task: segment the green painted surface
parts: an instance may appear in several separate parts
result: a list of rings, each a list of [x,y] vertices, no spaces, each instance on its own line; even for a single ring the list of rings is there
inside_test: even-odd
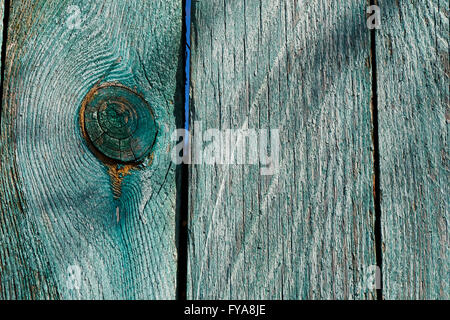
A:
[[[0,43],[3,43],[3,28],[4,10],[4,0],[0,0],[0,35]],[[0,67],[1,69],[1,64],[2,62],[0,60]],[[0,55],[2,49],[0,47]],[[3,75],[0,75],[0,77],[3,77]],[[3,80],[3,78],[0,79]]]
[[[188,298],[281,299],[327,299],[336,298],[373,299],[376,291],[367,287],[367,272],[375,263],[373,182],[373,149],[372,145],[370,35],[366,25],[366,3],[358,1],[286,1],[282,0],[240,1],[195,1],[192,24],[191,109],[191,133],[196,136],[194,121],[201,121],[204,130],[211,128],[222,129],[235,128],[279,129],[281,145],[279,173],[272,176],[262,176],[258,165],[193,165],[190,170],[188,274]]]
[[[449,299],[449,172],[448,147],[450,114],[449,107],[449,77],[450,73],[448,51],[449,29],[448,15],[449,11],[448,1],[396,1],[380,0],[379,4],[382,9],[383,23],[377,34],[377,41],[380,153],[380,163],[382,196],[383,268],[384,297],[388,299]]]
[[[181,44],[182,2],[177,0],[12,1],[9,24],[0,132],[0,299],[174,298],[176,290],[176,219],[177,195],[175,165],[170,162],[170,134],[175,127],[183,127],[181,99],[183,65]],[[190,128],[195,140],[200,133],[194,122],[201,121],[202,129],[278,129],[281,143],[279,173],[261,176],[261,165],[194,165],[190,166],[187,298],[308,299],[374,299],[375,292],[369,285],[375,260],[371,94],[370,36],[366,26],[366,4],[355,1],[199,0],[193,6],[191,115]],[[388,299],[448,299],[448,211],[448,130],[449,120],[448,4],[437,0],[427,1],[379,0],[383,22],[376,35],[383,263],[383,296]],[[119,165],[92,153],[80,130],[79,113],[83,99],[94,86],[113,82],[130,88],[153,107],[157,136],[151,154],[145,152],[153,137],[141,137],[143,161],[138,165]],[[126,116],[109,114],[103,124],[121,136],[134,130],[134,123],[122,130]],[[119,159],[136,157],[119,153],[134,148],[129,140],[105,142]]]
[[[180,99],[182,92],[183,57],[181,53],[182,25],[182,2],[177,0],[133,1],[72,1],[12,0],[8,33],[5,86],[1,120],[0,193],[0,298],[64,298],[82,299],[117,298],[175,298],[177,256],[176,252],[175,219],[176,197],[175,168],[170,159],[170,133],[177,126],[182,125]],[[81,134],[78,116],[83,98],[96,83],[117,82],[137,92],[152,106],[159,132],[151,157],[138,167],[108,167],[91,153]],[[77,9],[78,5],[81,21],[77,24]],[[120,187],[111,185],[115,178]],[[78,272],[81,280],[77,283]]]

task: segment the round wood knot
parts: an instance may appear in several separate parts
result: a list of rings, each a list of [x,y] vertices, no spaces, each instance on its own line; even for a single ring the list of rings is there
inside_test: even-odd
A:
[[[96,150],[108,158],[122,162],[136,162],[148,155],[151,150],[156,137],[157,131],[156,125],[150,105],[139,95],[130,89],[121,85],[115,84],[105,84],[93,88],[84,99],[80,114],[83,132],[85,136]]]

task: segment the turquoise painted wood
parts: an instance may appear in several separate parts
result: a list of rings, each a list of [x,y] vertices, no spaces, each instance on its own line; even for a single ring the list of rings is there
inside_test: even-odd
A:
[[[192,20],[191,101],[190,126],[194,141],[199,141],[200,133],[208,129],[278,129],[281,143],[279,169],[276,175],[261,175],[260,165],[192,165],[190,171],[189,202],[188,299],[375,299],[375,289],[367,285],[368,274],[375,262],[373,181],[373,158],[371,96],[370,34],[366,26],[366,3],[359,1],[288,1],[282,0],[240,1],[199,0],[195,2]]]
[[[378,0],[382,15],[382,28],[376,32],[376,52],[371,52],[365,2],[350,0],[299,1],[295,0],[195,0],[192,24],[192,61],[190,126],[194,144],[192,158],[205,149],[195,147],[207,129],[278,129],[280,145],[278,172],[264,176],[265,164],[195,164],[190,167],[187,297],[193,299],[374,299],[375,238],[372,90],[371,54],[376,54],[380,159],[383,290],[384,299],[448,299],[448,235],[449,205],[448,132],[449,120],[448,4],[437,1]],[[177,248],[176,211],[180,204],[175,164],[170,159],[172,129],[183,127],[183,96],[182,0],[74,0],[70,1],[12,0],[8,32],[0,130],[0,299],[174,299],[176,294]],[[92,105],[86,118],[82,106],[93,97]],[[0,16],[4,16],[4,0],[0,0]],[[263,137],[258,135],[255,145],[259,147]]]
[[[1,18],[0,25],[0,43],[3,43],[3,27],[4,9],[4,0],[0,0],[0,20]],[[1,50],[3,49],[0,49],[0,56],[1,54]],[[1,60],[0,62],[0,69],[1,67]],[[4,75],[0,75],[1,78]]]
[[[124,163],[140,162],[151,153],[158,131],[154,118],[152,107],[146,102],[144,98],[132,90],[123,86],[112,83],[107,83],[100,86],[95,86],[86,97],[80,110],[80,124],[85,133],[88,143],[95,148],[94,152],[98,152],[109,159]]]
[[[377,34],[377,40],[380,152],[380,163],[382,196],[383,268],[384,297],[388,299],[449,299],[449,179],[448,148],[450,115],[449,106],[449,69],[448,43],[449,39],[448,2],[435,0],[429,1],[400,1],[379,0],[384,22]]]
[[[75,0],[46,1],[42,0],[12,0],[8,33],[1,120],[0,181],[0,298],[5,299],[143,299],[175,299],[177,262],[176,239],[176,218],[177,192],[175,168],[170,159],[170,134],[175,127],[182,126],[183,65],[182,2],[177,0],[132,1],[118,0],[87,1]],[[93,87],[106,83],[117,83],[140,95],[152,107],[158,132],[152,151],[137,164],[118,165],[91,152],[80,127],[79,111],[84,98]]]

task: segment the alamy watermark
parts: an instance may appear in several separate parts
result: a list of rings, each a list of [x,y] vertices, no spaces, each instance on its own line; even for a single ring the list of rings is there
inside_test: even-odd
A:
[[[368,291],[372,291],[377,289],[381,289],[381,270],[379,266],[374,265],[370,265],[367,269],[363,269],[362,278],[357,288],[358,292],[361,293]]]
[[[81,11],[78,5],[70,5],[66,10],[67,14],[69,15],[66,20],[66,25],[69,30],[77,29],[81,29],[81,22],[82,24],[81,15]]]
[[[77,265],[69,265],[66,270],[67,274],[66,282],[66,286],[68,290],[80,290],[81,284],[81,268]]]
[[[277,174],[279,168],[280,152],[280,144],[279,129],[224,129],[220,130],[211,128],[204,130],[202,122],[195,120],[192,133],[184,129],[178,129],[173,132],[171,137],[172,141],[178,142],[172,151],[171,157],[173,162],[178,165],[183,163],[187,164],[208,165],[259,165],[261,175],[273,175]]]
[[[372,5],[368,7],[366,12],[370,15],[367,20],[367,26],[370,30],[375,29],[380,29],[381,27],[381,12],[379,6],[375,5]]]

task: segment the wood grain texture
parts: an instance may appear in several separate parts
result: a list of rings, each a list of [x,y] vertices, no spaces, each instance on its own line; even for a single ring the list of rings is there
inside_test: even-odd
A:
[[[0,43],[3,43],[3,25],[4,13],[5,5],[4,0],[0,0]],[[1,55],[1,51],[2,49],[0,47],[0,57]],[[1,64],[2,62],[0,60],[0,70],[1,68]],[[0,75],[0,77],[3,77],[3,75]],[[2,78],[1,80],[3,80]]]
[[[182,2],[177,0],[131,1],[117,0],[87,1],[12,0],[7,46],[5,87],[1,118],[0,213],[0,298],[43,299],[101,299],[175,298],[177,256],[176,252],[175,221],[176,198],[175,167],[170,160],[170,132],[182,122],[179,111],[183,87]],[[83,99],[95,83],[117,82],[140,93],[154,110],[159,131],[152,159],[147,161],[123,177],[120,197],[115,199],[107,167],[90,152],[80,132],[78,114]],[[80,267],[81,277],[78,290],[74,285],[70,266]],[[80,28],[69,29],[69,24],[76,23],[76,12],[68,8],[73,5],[79,6],[81,17]]]
[[[258,165],[196,165],[191,167],[190,176],[188,271],[187,298],[264,299],[373,299],[376,292],[367,288],[365,274],[370,265],[375,265],[373,182],[373,149],[372,145],[370,39],[365,17],[366,3],[357,0],[319,1],[274,0],[244,1],[199,0],[194,3],[192,29],[191,107],[190,126],[195,141],[194,121],[201,121],[203,129],[251,128],[280,130],[280,169],[278,175],[262,176]]]
[[[450,113],[449,106],[449,67],[448,52],[449,28],[448,19],[449,13],[448,2],[436,0],[428,1],[379,0],[384,22],[377,34],[377,59],[379,114],[382,228],[383,248],[383,269],[384,297],[388,299],[449,299],[449,188],[449,171],[448,146]]]

